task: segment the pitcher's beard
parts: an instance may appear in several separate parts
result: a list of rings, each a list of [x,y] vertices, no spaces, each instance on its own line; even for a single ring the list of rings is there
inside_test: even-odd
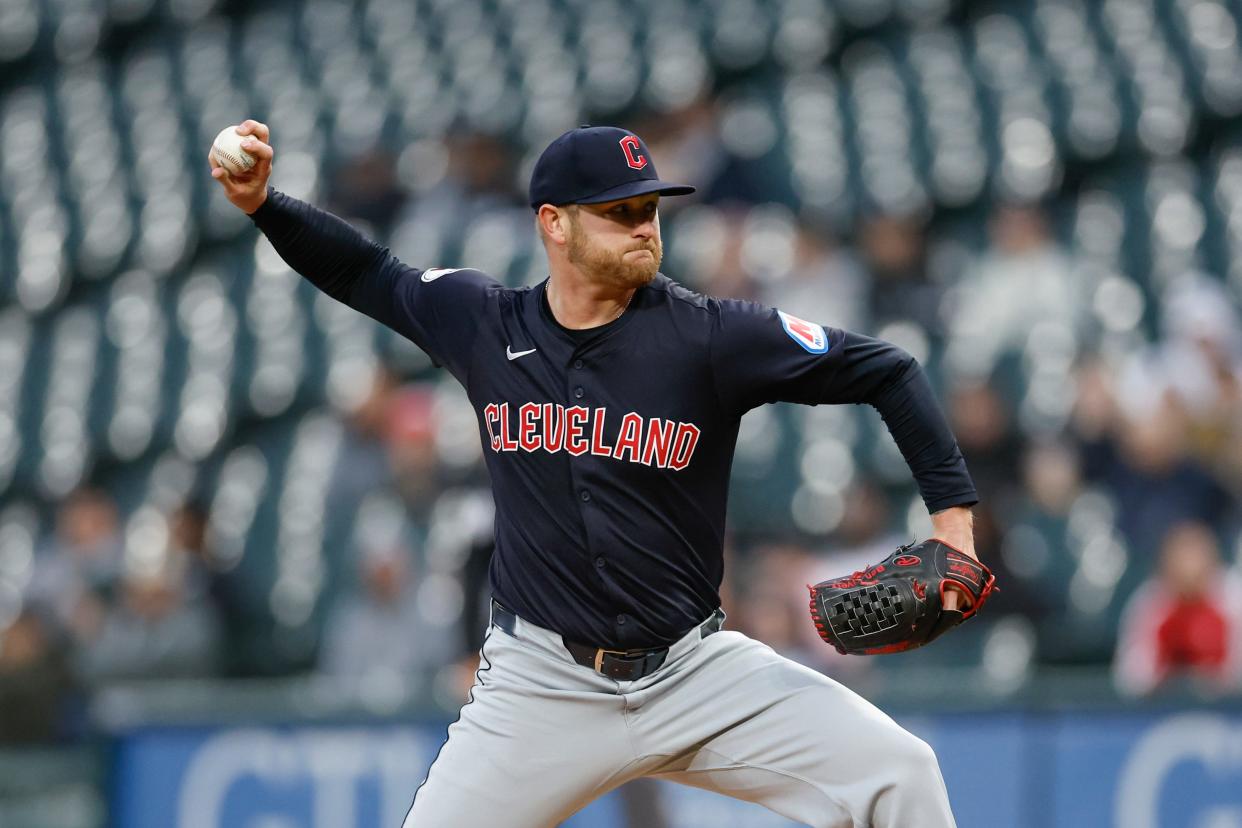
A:
[[[567,250],[569,261],[583,271],[610,285],[622,288],[636,288],[649,284],[658,271],[662,258],[662,243],[653,237],[644,249],[651,253],[651,258],[643,257],[637,261],[626,261],[624,252],[616,253],[592,244],[575,221],[572,225]]]

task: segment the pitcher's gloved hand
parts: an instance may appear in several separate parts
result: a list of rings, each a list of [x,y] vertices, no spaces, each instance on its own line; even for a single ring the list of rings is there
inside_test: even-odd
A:
[[[821,637],[843,654],[874,654],[900,652],[927,644],[978,612],[995,587],[995,577],[988,568],[973,558],[936,539],[902,546],[882,562],[847,577],[823,582],[809,587],[811,616]],[[968,599],[964,610],[944,609],[943,598],[948,589],[956,589]]]

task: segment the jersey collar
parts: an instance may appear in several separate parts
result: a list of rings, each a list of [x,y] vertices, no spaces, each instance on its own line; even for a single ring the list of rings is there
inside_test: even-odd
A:
[[[617,318],[605,324],[593,328],[576,330],[567,329],[556,320],[547,301],[547,286],[551,278],[549,276],[531,290],[531,304],[542,325],[560,339],[567,341],[578,347],[599,342],[611,337],[628,323],[643,304],[649,291],[649,285],[638,288],[633,295],[628,306]],[[653,281],[665,278],[658,273]]]

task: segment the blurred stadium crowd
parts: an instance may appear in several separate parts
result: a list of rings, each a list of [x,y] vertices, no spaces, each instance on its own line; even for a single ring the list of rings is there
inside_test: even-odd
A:
[[[414,697],[455,705],[485,622],[491,508],[471,403],[419,350],[302,284],[212,184],[204,156],[218,129],[253,116],[272,126],[278,188],[347,216],[415,266],[476,266],[515,286],[546,276],[523,192],[532,161],[549,139],[577,123],[621,123],[646,138],[664,178],[697,184],[698,196],[664,204],[665,273],[707,294],[758,299],[809,319],[890,339],[916,354],[933,377],[983,498],[975,513],[980,555],[997,569],[1003,592],[953,643],[900,657],[838,659],[807,622],[804,584],[853,569],[928,529],[927,519],[897,449],[871,409],[766,407],[745,418],[734,473],[726,603],[731,625],[862,688],[916,669],[955,668],[1001,693],[1018,691],[1040,669],[1109,668],[1121,693],[1150,693],[1183,676],[1207,694],[1242,689],[1239,497],[1242,493],[1242,56],[1239,0],[284,0],[256,5],[209,0],[0,0],[0,741],[66,740],[89,733],[91,693],[108,683],[171,678],[316,675],[378,710]]]

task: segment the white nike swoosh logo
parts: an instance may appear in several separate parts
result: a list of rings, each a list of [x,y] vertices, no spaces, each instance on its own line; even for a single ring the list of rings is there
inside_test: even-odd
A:
[[[431,282],[447,274],[455,272],[461,268],[444,269],[440,268],[432,268],[423,272],[421,278],[422,282]]]
[[[538,349],[534,348],[514,353],[508,345],[506,348],[506,357],[511,361],[532,353]]]

